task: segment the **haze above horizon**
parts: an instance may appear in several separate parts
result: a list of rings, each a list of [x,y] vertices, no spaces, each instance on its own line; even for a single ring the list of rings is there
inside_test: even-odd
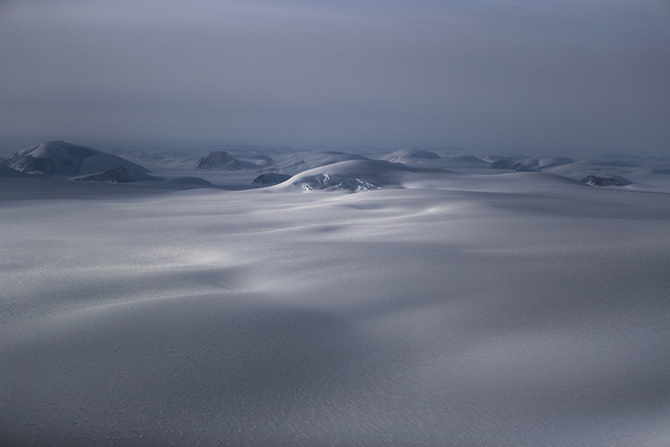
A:
[[[542,149],[573,154],[609,151],[670,153],[670,5],[667,1],[531,0],[417,1],[213,1],[99,1],[67,0],[55,1],[0,1],[0,74],[4,87],[0,92],[0,139],[41,141],[59,139],[77,142],[173,139],[294,145],[300,147],[373,146],[397,148],[416,146],[458,146],[468,150],[492,150],[505,147]]]

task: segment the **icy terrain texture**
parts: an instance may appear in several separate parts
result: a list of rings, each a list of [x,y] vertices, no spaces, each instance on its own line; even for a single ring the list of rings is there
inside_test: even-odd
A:
[[[670,195],[626,186],[595,187],[545,173],[496,170],[478,175],[419,169],[406,165],[354,158],[305,171],[279,185],[245,191],[197,190],[165,192],[137,186],[0,176],[0,445],[199,446],[241,445],[342,446],[666,446],[670,444]],[[377,185],[354,194],[346,190],[300,192],[326,176]]]

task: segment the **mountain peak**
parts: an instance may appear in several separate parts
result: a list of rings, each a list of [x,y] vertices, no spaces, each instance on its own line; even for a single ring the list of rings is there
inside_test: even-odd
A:
[[[54,140],[33,145],[7,157],[0,159],[0,164],[22,172],[42,175],[61,176],[71,176],[97,173],[120,167],[130,168],[140,172],[148,172],[145,168],[119,157],[90,148],[58,140]]]
[[[222,169],[237,170],[241,169],[240,162],[226,152],[222,151],[211,151],[207,157],[201,158],[196,168],[197,169]]]

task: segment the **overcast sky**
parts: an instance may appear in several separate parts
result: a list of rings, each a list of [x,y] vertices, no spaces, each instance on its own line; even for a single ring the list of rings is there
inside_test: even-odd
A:
[[[468,149],[539,148],[555,151],[644,151],[670,154],[670,0],[247,0],[241,1],[219,0],[0,0],[0,138],[64,139],[76,143],[93,139],[156,138],[202,139],[311,146],[322,144],[397,147],[453,145]]]

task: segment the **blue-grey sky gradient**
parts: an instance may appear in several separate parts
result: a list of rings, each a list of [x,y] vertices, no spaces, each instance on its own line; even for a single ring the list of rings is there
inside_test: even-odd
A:
[[[336,1],[118,0],[112,2],[96,0],[0,0],[0,137],[56,138],[77,141],[93,138],[172,138],[281,143],[308,146],[315,144],[383,146],[393,148],[448,145],[476,148],[536,147],[554,151],[645,151],[670,154],[670,3],[666,0],[391,0]]]

